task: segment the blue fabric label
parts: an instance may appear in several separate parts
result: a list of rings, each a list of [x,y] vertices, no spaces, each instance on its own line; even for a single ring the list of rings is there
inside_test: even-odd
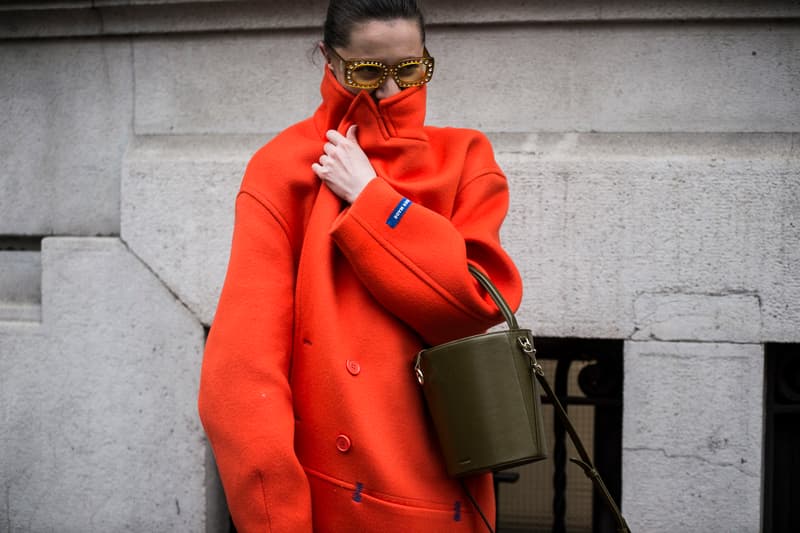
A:
[[[407,211],[412,202],[406,198],[403,198],[394,209],[389,217],[386,222],[391,228],[395,228],[398,224]]]

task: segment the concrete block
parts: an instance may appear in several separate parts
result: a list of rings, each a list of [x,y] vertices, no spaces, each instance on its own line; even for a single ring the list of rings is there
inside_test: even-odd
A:
[[[800,25],[794,21],[742,24],[629,24],[614,26],[583,24],[453,27],[432,27],[428,36],[428,49],[438,59],[436,75],[429,88],[429,124],[474,127],[491,132],[569,131],[642,132],[791,132],[800,130],[800,56],[794,52],[800,47]],[[308,56],[321,34],[316,28],[288,33],[194,36],[179,40],[149,37],[134,42],[136,79],[136,134],[212,134],[274,132],[311,114],[317,105],[321,65],[314,65]]]
[[[623,437],[623,508],[634,530],[651,531],[759,531],[763,414],[763,349],[761,345],[734,344],[639,342],[628,341],[625,346]]]
[[[0,159],[3,163],[0,173],[0,234],[26,234],[30,235],[73,234],[93,235],[119,233],[119,176],[122,157],[131,128],[133,86],[130,45],[123,41],[72,41],[4,42],[0,49],[0,114]]]
[[[676,295],[676,304],[658,311],[672,316],[667,336],[680,339],[797,342],[800,317],[800,214],[800,163],[795,135],[631,134],[493,135],[498,161],[510,177],[511,208],[501,236],[523,274],[527,286],[520,316],[542,335],[622,338],[652,334],[645,309],[661,303],[645,295]],[[705,322],[702,326],[681,315],[695,312],[699,294],[704,306]],[[718,331],[729,318],[747,323],[731,322]]]
[[[672,292],[639,294],[634,302],[635,331],[631,338],[635,340],[690,340],[733,342],[756,342],[760,341],[762,322],[759,297],[754,294],[685,294]]]
[[[249,157],[268,139],[258,136],[208,136],[200,137],[155,136],[138,138],[127,153],[122,182],[122,239],[204,324],[211,324],[226,270],[231,242],[235,199]]]
[[[752,25],[699,24],[685,25],[657,24],[612,26],[589,24],[577,26],[567,24],[446,28],[430,31],[429,50],[438,59],[436,76],[431,85],[430,123],[475,127],[494,132],[556,131],[647,132],[793,132],[800,126],[800,56],[795,52],[800,46],[800,27],[796,23]]]
[[[299,31],[290,33],[244,34],[223,37],[216,35],[181,39],[143,38],[134,42],[135,57],[136,95],[135,130],[137,134],[260,134],[279,131],[311,115],[320,102],[319,86],[322,78],[324,60],[319,56],[316,66],[309,55],[320,38],[318,31]]]
[[[760,483],[758,477],[743,474],[733,465],[719,467],[694,457],[668,457],[660,450],[643,450],[632,452],[626,451],[623,466],[623,496],[622,511],[632,531],[640,531],[650,533],[669,533],[699,531],[711,533],[756,533],[760,532],[760,516],[761,496],[757,489]]]
[[[762,417],[763,347],[754,344],[679,343],[628,341],[625,346],[624,368],[625,374],[624,396],[626,403],[624,418],[624,449],[653,448],[665,450],[668,455],[698,456],[712,463],[734,464],[743,471],[756,475],[760,473],[760,460]]]
[[[545,22],[574,21],[578,22],[678,20],[733,19],[743,18],[752,19],[772,17],[776,18],[797,16],[800,8],[791,2],[771,2],[757,6],[743,2],[721,2],[717,0],[685,1],[687,0],[666,2],[655,0],[603,2],[599,1],[561,2],[549,0],[520,2],[513,0],[499,0],[492,2],[477,0],[439,0],[425,3],[426,20],[434,24],[453,24]]]
[[[187,1],[183,0],[148,0],[143,2],[126,0],[97,0],[92,2],[68,2],[60,1],[56,4],[37,2],[18,2],[4,14],[4,20],[0,21],[0,38],[48,38],[68,36],[84,36],[156,34],[187,32],[235,31],[250,30],[274,30],[290,28],[305,28],[322,25],[327,5],[326,0],[272,0],[268,2],[257,0],[246,1],[216,0]]]
[[[43,322],[33,325],[0,324],[0,389],[4,408],[0,420],[0,479],[5,497],[3,523],[13,531],[202,531],[205,526],[205,442],[196,411],[196,394],[204,334],[202,326],[116,238],[50,238],[43,240]]]

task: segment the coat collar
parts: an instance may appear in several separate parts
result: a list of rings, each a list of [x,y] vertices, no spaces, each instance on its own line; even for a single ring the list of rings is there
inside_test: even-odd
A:
[[[340,84],[330,69],[326,65],[321,86],[322,103],[314,114],[314,123],[323,140],[328,129],[335,129],[344,134],[351,124],[356,124],[359,128],[359,139],[365,134],[386,140],[394,137],[428,140],[423,128],[425,119],[427,87],[423,86],[408,88],[391,97],[375,102],[367,91],[361,91],[357,94],[353,94]]]

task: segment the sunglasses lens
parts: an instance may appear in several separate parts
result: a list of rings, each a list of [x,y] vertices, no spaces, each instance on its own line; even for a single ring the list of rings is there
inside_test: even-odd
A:
[[[398,80],[404,84],[413,85],[419,84],[424,82],[427,80],[429,71],[429,66],[422,62],[411,62],[398,67],[397,67],[396,72]]]
[[[378,66],[370,65],[361,65],[354,68],[350,71],[350,76],[353,82],[366,88],[370,88],[377,87],[380,83],[384,76],[384,69]]]

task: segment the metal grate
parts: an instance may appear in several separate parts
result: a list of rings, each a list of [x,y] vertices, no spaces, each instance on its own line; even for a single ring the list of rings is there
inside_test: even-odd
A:
[[[615,500],[620,502],[621,488],[622,373],[623,341],[611,340],[536,338],[537,356],[545,371],[547,379],[567,410],[571,419]],[[519,480],[512,484],[500,483],[498,491],[498,533],[592,532],[601,533],[616,531],[616,523],[599,500],[595,503],[592,486],[579,467],[567,462],[567,458],[578,456],[554,415],[553,408],[543,398],[544,420],[548,433],[549,459],[518,468]]]

